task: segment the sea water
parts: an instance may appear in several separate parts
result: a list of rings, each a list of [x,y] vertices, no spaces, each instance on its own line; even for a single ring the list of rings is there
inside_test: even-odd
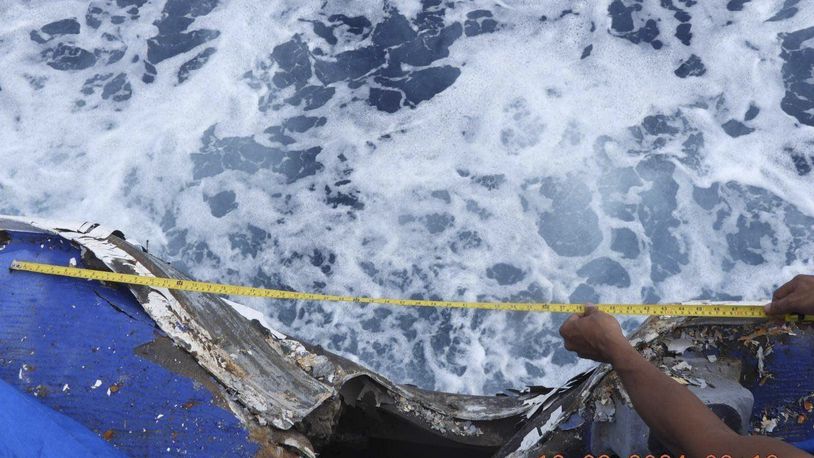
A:
[[[116,228],[198,279],[323,293],[460,300],[660,302],[698,299],[763,300],[793,275],[814,270],[814,5],[804,0],[701,2],[692,0],[504,1],[128,0],[86,1],[9,0],[0,2],[0,213],[83,221],[92,220]],[[388,306],[247,300],[277,328],[367,365],[400,383],[464,393],[492,393],[538,384],[555,385],[590,364],[565,351],[556,330],[565,316],[444,309],[408,309]],[[634,329],[641,318],[620,318],[626,330]]]

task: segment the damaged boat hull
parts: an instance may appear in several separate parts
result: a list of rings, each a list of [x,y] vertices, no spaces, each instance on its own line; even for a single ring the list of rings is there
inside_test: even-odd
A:
[[[194,456],[385,456],[460,457],[614,454],[621,456],[662,452],[661,447],[638,416],[609,366],[598,366],[555,389],[533,388],[512,396],[472,396],[433,392],[395,383],[351,361],[273,330],[258,312],[216,296],[131,285],[117,285],[0,269],[0,394],[4,402],[23,410],[33,429],[64,431],[83,440],[56,444],[66,457],[74,446],[76,456],[184,454]],[[694,392],[737,431],[781,437],[811,450],[814,416],[814,331],[810,324],[773,324],[768,322],[673,318],[648,320],[631,338],[641,353]],[[69,225],[0,216],[0,266],[19,260],[106,270],[123,273],[185,279],[182,273],[125,240],[124,235],[92,224]],[[32,434],[33,447],[24,448],[19,431],[0,425],[0,455],[38,456],[34,450],[49,450],[54,436]],[[0,421],[12,422],[14,413],[6,409]]]
[[[705,318],[650,318],[630,338],[642,355],[697,396],[734,430],[742,434],[758,434],[777,438],[814,453],[814,325],[810,323],[780,323],[760,320],[711,319]],[[544,396],[528,401],[540,407],[518,433],[498,452],[499,456],[539,457],[560,454],[567,456],[604,455],[631,456],[661,455],[669,452],[636,413],[619,379],[609,366],[603,365],[576,382],[575,389],[558,397],[548,398]]]
[[[260,447],[250,439],[250,432],[230,411],[227,400],[207,372],[201,369],[190,355],[172,344],[125,287],[41,276],[0,269],[0,372],[0,379],[22,392],[29,393],[42,404],[72,419],[128,455],[147,455],[159,452],[244,456],[253,456]],[[0,253],[0,263],[7,266],[13,259],[30,259],[52,264],[84,266],[79,248],[66,240],[47,233],[14,232]]]
[[[528,409],[523,396],[470,396],[431,392],[397,384],[348,360],[282,334],[263,324],[262,315],[217,296],[46,276],[2,269],[0,304],[0,379],[78,422],[117,449],[133,456],[171,452],[202,456],[316,456],[320,451],[330,456],[409,456],[421,451],[426,456],[490,456],[517,431]],[[14,259],[173,278],[187,277],[124,239],[123,234],[91,224],[69,225],[5,217],[0,218],[0,263],[8,266]]]

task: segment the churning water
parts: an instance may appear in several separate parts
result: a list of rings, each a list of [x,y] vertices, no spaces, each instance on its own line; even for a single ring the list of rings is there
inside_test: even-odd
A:
[[[693,0],[505,1],[118,0],[92,1],[5,0],[0,11],[0,212],[103,223],[120,229],[197,278],[326,293],[469,300],[657,302],[702,298],[762,300],[793,274],[811,271],[814,243],[814,4],[798,0],[699,2]],[[254,301],[276,327],[366,364],[400,382],[465,393],[492,393],[529,384],[555,384],[586,365],[563,350],[556,329],[561,316],[331,304]],[[628,318],[623,323],[628,330],[639,321]]]

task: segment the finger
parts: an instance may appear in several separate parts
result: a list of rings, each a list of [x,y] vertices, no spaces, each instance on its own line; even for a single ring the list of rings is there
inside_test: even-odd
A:
[[[575,314],[570,316],[564,321],[559,330],[560,335],[564,338],[566,338],[566,335],[574,324],[574,323],[579,317]]]
[[[589,316],[598,311],[598,307],[595,304],[591,303],[586,303],[584,307],[584,311],[580,316],[585,317]]]
[[[598,360],[595,354],[591,353],[579,352],[577,352],[577,356],[582,359],[586,359],[595,361],[599,361]]]
[[[771,303],[767,312],[767,314],[772,315],[779,315],[784,314],[793,313],[797,303],[797,295],[788,295],[784,297]]]
[[[764,305],[764,310],[765,314],[772,318],[776,320],[778,319],[782,320],[783,318],[784,313],[778,309],[776,308],[772,308],[773,306],[771,302]]]
[[[785,297],[791,293],[796,289],[798,276],[783,285],[778,288],[774,293],[772,297],[773,301],[781,299]]]

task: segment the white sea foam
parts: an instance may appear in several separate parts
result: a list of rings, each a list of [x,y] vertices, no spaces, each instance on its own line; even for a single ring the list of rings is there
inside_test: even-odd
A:
[[[367,88],[351,89],[343,81],[333,85],[337,92],[324,107],[306,113],[298,106],[260,112],[257,105],[270,89],[248,85],[244,75],[268,63],[271,49],[299,33],[312,49],[351,51],[366,43],[343,34],[334,49],[314,35],[309,21],[333,14],[364,15],[376,26],[388,14],[379,1],[330,4],[320,13],[321,2],[224,2],[191,27],[217,29],[221,35],[210,43],[159,63],[155,83],[142,83],[147,38],[155,35],[164,2],[148,3],[139,8],[139,18],[114,27],[108,20],[101,25],[128,46],[123,59],[111,65],[64,73],[46,66],[28,32],[55,20],[77,17],[83,32],[68,38],[78,46],[90,49],[113,46],[83,22],[88,2],[19,1],[0,5],[0,158],[0,212],[64,219],[97,220],[132,235],[202,279],[257,283],[277,281],[308,292],[320,281],[330,293],[501,300],[527,291],[520,299],[566,301],[586,278],[577,273],[591,259],[607,257],[619,263],[631,277],[627,286],[592,285],[602,301],[641,302],[646,287],[663,300],[678,301],[716,293],[761,300],[792,274],[811,271],[812,237],[799,243],[783,218],[789,205],[814,218],[813,174],[798,175],[786,149],[811,152],[814,130],[780,109],[784,92],[778,34],[814,25],[814,9],[800,3],[800,12],[785,21],[765,22],[784,2],[750,2],[738,13],[705,1],[691,8],[693,39],[688,48],[672,36],[678,21],[655,0],[646,0],[644,12],[658,18],[662,50],[610,35],[609,2],[462,2],[446,11],[446,24],[466,20],[466,13],[479,8],[491,11],[500,26],[498,32],[456,39],[449,56],[432,64],[460,68],[461,74],[450,87],[414,108],[386,114],[367,104]],[[563,354],[556,326],[562,317],[461,311],[418,311],[379,306],[249,303],[266,311],[272,325],[369,365],[400,381],[457,392],[480,393],[532,384],[557,385],[587,365]],[[675,274],[652,280],[653,252],[662,253],[637,212],[630,221],[613,217],[603,205],[614,170],[639,165],[653,150],[630,154],[638,147],[628,130],[654,114],[672,116],[679,110],[680,122],[703,134],[704,143],[697,166],[682,162],[680,133],[659,150],[675,168],[677,207],[666,211],[678,221],[669,230],[686,259]],[[191,154],[201,151],[204,132],[214,124],[217,138],[253,136],[264,145],[263,129],[299,114],[327,117],[327,124],[297,137],[296,150],[318,145],[324,170],[288,184],[280,174],[264,169],[251,174],[236,170],[196,179]],[[596,213],[601,240],[592,252],[575,256],[558,255],[539,233],[540,215],[555,208],[553,200],[540,194],[540,179],[548,176],[583,184],[592,196],[586,206]],[[749,203],[755,191],[725,188],[725,201],[708,211],[693,201],[693,188],[732,182],[764,189],[780,198],[754,211]],[[134,95],[120,103],[80,93],[84,81],[98,73],[126,73]],[[745,262],[732,253],[741,214],[772,229],[754,232],[758,245],[743,248],[762,257],[762,262]],[[733,139],[720,128],[728,119],[742,119],[751,103],[761,108],[750,134]],[[209,44],[218,49],[206,65],[179,86],[176,75],[180,66]],[[611,250],[613,229],[630,228],[641,252],[630,260]],[[230,236],[247,233],[247,223],[269,232],[255,256],[236,247]],[[325,189],[356,191],[364,209],[334,208],[325,203]],[[216,218],[205,199],[222,191],[234,191],[237,208]],[[613,198],[640,209],[654,183],[645,180]],[[672,72],[692,54],[699,56],[707,69],[702,78],[679,78]],[[522,270],[522,281],[501,285],[486,273],[499,262]],[[308,259],[315,249],[336,256],[328,276]],[[560,211],[552,216],[568,233],[587,223]],[[418,1],[388,2],[411,19],[422,10]],[[466,231],[479,235],[479,247],[450,249]],[[473,176],[503,175],[504,182],[492,190],[475,182]],[[451,215],[444,230],[432,229],[431,215]],[[579,59],[587,45],[594,46],[588,59]],[[333,184],[343,178],[351,180],[346,189]],[[731,208],[716,227],[717,212]],[[275,91],[290,97],[291,87]],[[603,137],[605,157],[597,151]]]

